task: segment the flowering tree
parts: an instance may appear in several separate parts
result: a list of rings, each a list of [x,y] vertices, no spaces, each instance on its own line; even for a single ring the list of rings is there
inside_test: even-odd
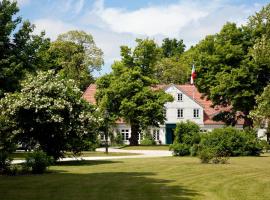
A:
[[[81,98],[82,94],[73,80],[62,79],[52,71],[40,72],[35,76],[29,76],[22,84],[22,89],[20,93],[8,94],[2,99],[0,101],[0,116],[6,116],[12,125],[11,133],[16,135],[17,141],[25,143],[39,144],[41,149],[50,155],[57,159],[63,156],[64,151],[72,151],[75,153],[80,152],[84,147],[87,141],[93,144],[96,140],[96,136],[95,132],[97,124],[97,118],[95,108],[87,102]]]

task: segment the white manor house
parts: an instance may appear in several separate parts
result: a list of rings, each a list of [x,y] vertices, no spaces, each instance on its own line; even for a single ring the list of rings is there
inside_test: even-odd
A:
[[[214,121],[213,117],[223,110],[215,106],[215,108],[211,107],[212,103],[211,101],[201,97],[202,96],[195,87],[194,85],[180,85],[170,84],[168,85],[157,85],[155,89],[163,89],[166,93],[170,94],[174,97],[174,101],[165,104],[164,106],[166,110],[166,120],[164,124],[160,125],[160,127],[148,127],[151,133],[154,140],[159,144],[169,144],[173,143],[174,135],[172,130],[176,128],[176,123],[189,120],[194,122],[198,124],[202,131],[210,131],[215,128],[223,127],[225,124],[220,121]],[[115,135],[117,132],[122,134],[122,137],[125,144],[129,144],[129,139],[131,135],[131,130],[130,125],[121,120],[116,121]],[[90,103],[95,104],[96,102],[95,98],[96,88],[96,84],[91,84],[86,90],[82,96]],[[239,121],[236,127],[241,129],[243,126],[243,122]]]

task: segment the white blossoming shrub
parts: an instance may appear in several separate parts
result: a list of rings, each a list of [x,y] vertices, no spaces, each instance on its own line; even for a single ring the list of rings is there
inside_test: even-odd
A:
[[[75,153],[79,152],[85,148],[85,144],[95,144],[96,140],[97,120],[95,108],[83,99],[81,92],[73,80],[67,80],[63,79],[52,71],[40,72],[35,76],[29,76],[22,84],[22,89],[20,93],[8,94],[2,99],[0,101],[0,115],[5,116],[13,123],[12,131],[16,136],[20,142],[27,144],[30,143],[38,144],[43,151],[57,159],[63,156],[64,151],[72,151]]]

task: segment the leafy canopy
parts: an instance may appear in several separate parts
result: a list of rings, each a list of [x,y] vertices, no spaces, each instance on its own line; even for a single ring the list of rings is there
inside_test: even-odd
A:
[[[113,120],[121,118],[131,125],[131,137],[130,141],[132,145],[138,145],[138,134],[140,131],[148,126],[159,126],[159,124],[164,122],[165,118],[164,111],[164,104],[167,102],[172,100],[172,97],[161,90],[156,90],[151,87],[158,82],[153,77],[153,68],[158,58],[160,52],[159,49],[153,40],[145,39],[147,40],[137,40],[137,45],[133,51],[129,48],[125,46],[121,47],[121,52],[122,60],[119,62],[115,62],[112,67],[113,71],[109,74],[104,76],[97,80],[97,86],[98,90],[96,95],[97,103],[101,109],[106,109],[114,118]]]
[[[22,90],[13,94],[8,94],[0,100],[0,116],[7,117],[6,122],[12,124],[11,129],[6,129],[10,135],[14,135],[19,142],[27,144],[31,143],[40,145],[40,148],[48,154],[56,159],[63,156],[63,151],[72,151],[75,153],[79,152],[83,149],[85,140],[93,142],[96,140],[95,133],[97,122],[95,114],[95,108],[87,102],[81,98],[82,94],[75,84],[73,80],[69,80],[63,79],[52,71],[40,72],[35,76],[29,76],[22,84]]]
[[[44,68],[44,58],[43,56],[49,47],[50,41],[44,37],[45,33],[42,32],[40,35],[33,35],[34,25],[27,21],[22,22],[22,18],[15,16],[19,10],[15,1],[4,0],[0,2],[0,69],[0,97],[3,97],[4,93],[18,91],[20,88],[20,81],[25,78],[26,74],[33,73],[38,69]]]

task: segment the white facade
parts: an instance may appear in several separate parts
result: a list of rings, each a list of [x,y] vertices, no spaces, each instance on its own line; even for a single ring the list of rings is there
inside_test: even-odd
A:
[[[165,90],[166,93],[170,94],[174,97],[174,101],[167,103],[164,105],[166,112],[166,120],[164,124],[159,127],[149,127],[150,132],[155,140],[157,144],[169,144],[173,142],[174,135],[171,130],[175,129],[176,123],[183,121],[188,121],[186,120],[192,121],[198,124],[202,131],[210,131],[214,128],[222,127],[223,125],[218,124],[210,125],[204,125],[204,107],[200,103],[195,100],[194,96],[187,95],[184,91],[182,91],[173,84],[168,87]],[[115,129],[115,133],[121,134],[125,144],[129,144],[129,140],[128,140],[131,136],[131,127],[127,124],[117,124],[117,126]],[[139,136],[139,144],[141,139],[142,136]],[[171,134],[171,136],[167,135]],[[169,132],[170,129],[170,133]]]
[[[192,121],[196,123],[201,127],[203,127],[204,123],[203,122],[203,107],[199,104],[193,99],[181,91],[173,85],[171,86],[164,91],[169,94],[170,94],[174,97],[174,101],[165,104],[166,112],[166,124],[174,124],[182,121],[186,121],[188,120]],[[179,108],[181,110],[182,108],[182,115],[180,116],[179,117],[178,112]],[[198,110],[196,114],[199,114],[196,116],[194,116],[194,110]],[[177,98],[182,95],[182,98]]]

